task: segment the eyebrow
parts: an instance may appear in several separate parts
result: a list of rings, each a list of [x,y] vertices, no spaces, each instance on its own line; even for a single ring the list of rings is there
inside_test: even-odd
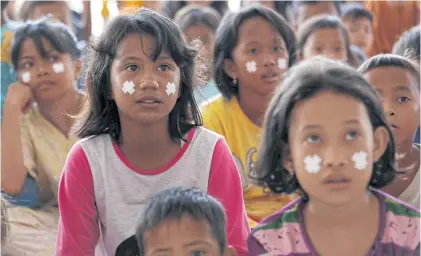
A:
[[[394,91],[404,91],[411,92],[410,88],[408,86],[402,85],[400,86],[396,86],[394,89]]]
[[[195,240],[189,243],[184,245],[183,247],[187,247],[195,245],[204,245],[202,244],[208,245],[212,245],[206,241],[202,240]]]
[[[35,57],[31,55],[27,55],[23,56],[19,58],[20,60],[25,59],[35,59]],[[58,52],[58,51],[52,48],[50,49],[45,51],[47,55],[48,54],[49,54],[53,52]]]
[[[321,127],[321,125],[311,124],[312,125],[307,125],[302,128],[301,131],[312,129],[316,129]],[[360,121],[356,119],[353,119],[345,121],[344,120],[343,124],[360,124]]]
[[[121,60],[119,61],[130,61],[130,60],[134,61],[138,60],[136,61],[144,61],[140,58],[135,56],[129,56],[127,57],[118,57],[116,58]],[[158,57],[157,60],[172,60],[172,58],[170,56],[166,55],[162,55]]]

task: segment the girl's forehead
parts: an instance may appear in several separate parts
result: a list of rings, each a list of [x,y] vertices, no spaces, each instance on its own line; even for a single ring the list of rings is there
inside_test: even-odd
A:
[[[146,34],[138,35],[140,34],[129,34],[123,39],[117,48],[117,56],[120,57],[127,55],[153,56],[157,47],[156,40],[153,36]],[[168,51],[166,49],[162,49],[160,56],[164,55],[168,55]]]

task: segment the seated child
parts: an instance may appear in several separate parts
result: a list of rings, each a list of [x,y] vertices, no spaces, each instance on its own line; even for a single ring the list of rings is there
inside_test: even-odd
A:
[[[399,56],[390,54],[386,55],[377,55],[366,61],[358,70],[364,74],[369,82],[381,97],[385,113],[393,132],[396,146],[396,158],[397,168],[404,173],[397,175],[393,183],[385,187],[383,190],[392,195],[418,208],[420,207],[420,144],[414,144],[414,137],[420,123],[420,75],[419,68],[409,60]]]
[[[321,255],[325,256],[338,255],[344,256],[367,255],[383,256],[388,255],[420,255],[420,214],[418,210],[395,198],[378,190],[391,182],[395,176],[395,148],[392,131],[389,125],[376,92],[358,71],[338,62],[319,57],[298,64],[289,71],[282,86],[275,94],[268,108],[256,176],[257,182],[268,187],[275,193],[288,193],[299,191],[302,196],[262,222],[254,229],[248,240],[249,255],[299,255],[306,256]]]
[[[300,1],[295,1],[295,7],[294,5],[295,15],[295,29],[299,29],[303,22],[312,17],[320,15],[326,15],[341,16],[341,1],[304,1],[298,0]]]
[[[366,57],[371,47],[373,40],[372,28],[373,18],[372,14],[360,4],[350,3],[343,5],[342,10],[342,20],[348,32],[351,44],[361,49]]]
[[[227,244],[227,235],[225,227],[226,219],[224,208],[218,201],[211,196],[197,189],[176,187],[161,191],[151,198],[149,205],[147,205],[142,215],[136,228],[136,235],[128,238],[124,246],[120,246],[117,250],[117,254],[122,255],[138,255],[151,256],[160,251],[172,251],[171,255],[198,255],[231,256],[236,255],[235,250]]]

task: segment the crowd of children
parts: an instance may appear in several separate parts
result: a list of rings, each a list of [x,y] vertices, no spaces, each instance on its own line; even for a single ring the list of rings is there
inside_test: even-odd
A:
[[[141,255],[252,255],[296,256],[329,255],[411,256],[420,254],[420,44],[419,5],[414,1],[242,1],[240,10],[229,10],[227,1],[167,1],[150,3],[154,10],[143,8],[143,1],[131,1],[129,12],[123,10],[127,2],[118,2],[121,13],[108,20],[100,37],[86,36],[91,26],[80,26],[67,1],[22,1],[16,6],[2,0],[1,111],[1,234],[2,256]],[[90,21],[90,15],[81,13],[84,19]],[[390,16],[400,21],[392,24]]]

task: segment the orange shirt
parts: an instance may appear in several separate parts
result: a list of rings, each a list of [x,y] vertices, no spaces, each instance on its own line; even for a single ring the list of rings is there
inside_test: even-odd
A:
[[[372,13],[374,18],[373,25],[373,31],[374,39],[372,47],[369,53],[370,57],[382,53],[391,53],[394,44],[405,31],[419,24],[420,20],[420,10],[419,1],[406,1],[401,5],[393,5],[386,1],[369,0],[365,2],[365,7]]]

